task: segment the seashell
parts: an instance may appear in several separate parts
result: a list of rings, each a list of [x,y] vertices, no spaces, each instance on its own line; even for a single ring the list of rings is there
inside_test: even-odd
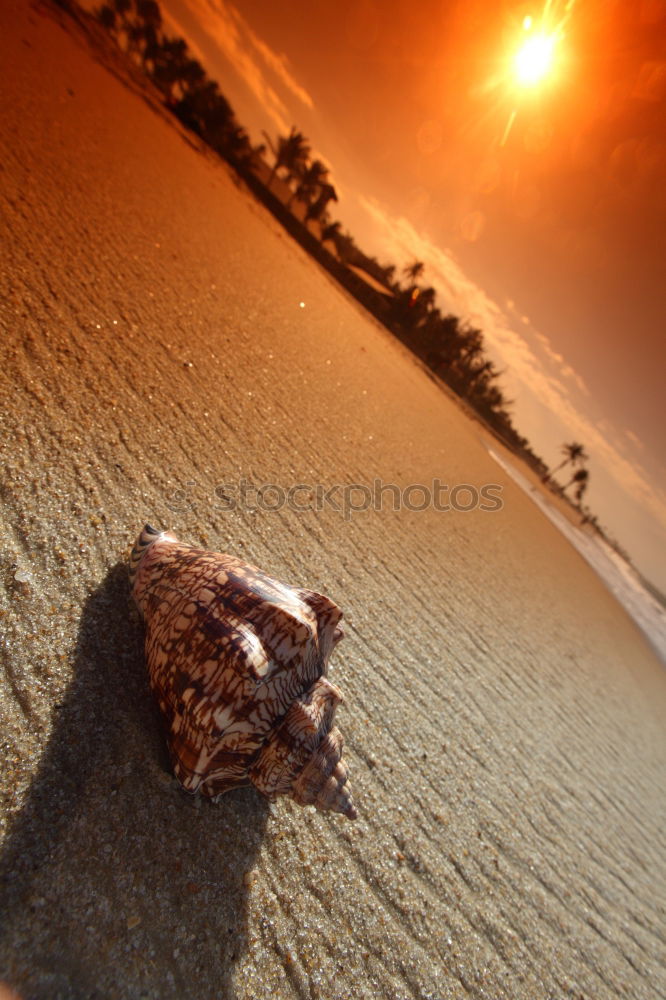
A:
[[[146,626],[145,651],[151,686],[167,725],[167,743],[176,776],[186,790],[214,798],[233,788],[252,784],[270,799],[287,794],[299,803],[356,817],[345,763],[342,759],[343,737],[332,721],[343,694],[325,677],[331,651],[343,635],[340,608],[326,596],[285,585],[231,555],[211,552],[182,543],[172,534],[145,525],[131,552],[129,570],[132,594]]]

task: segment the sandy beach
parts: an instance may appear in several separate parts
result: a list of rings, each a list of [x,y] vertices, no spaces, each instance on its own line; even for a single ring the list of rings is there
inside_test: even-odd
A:
[[[580,556],[490,458],[478,427],[412,360],[409,353],[322,272],[229,172],[98,61],[62,13],[9,0],[0,9],[4,94],[0,129],[1,287],[0,726],[1,750],[0,977],[26,1000],[200,1000],[284,998],[427,1000],[653,1000],[666,994],[666,674],[637,628]],[[270,805],[251,788],[229,793],[216,806],[185,795],[171,776],[143,664],[141,630],[129,607],[126,552],[145,521],[174,530],[183,540],[239,555],[287,582],[327,593],[345,612],[346,636],[331,658],[331,678],[346,694],[338,715],[359,814],[355,823],[282,800]],[[448,486],[494,487],[501,509],[414,509],[435,479]],[[387,492],[380,509],[350,510],[376,481],[399,488],[400,510]],[[279,502],[301,483],[298,507]],[[458,508],[475,493],[459,489]]]

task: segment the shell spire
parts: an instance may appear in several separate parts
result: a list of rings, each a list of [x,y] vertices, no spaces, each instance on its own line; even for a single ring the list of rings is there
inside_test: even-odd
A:
[[[129,561],[130,590],[146,627],[145,650],[151,686],[167,726],[167,742],[176,777],[188,791],[214,798],[232,788],[252,784],[270,799],[287,794],[298,803],[357,817],[342,755],[344,737],[332,723],[343,694],[326,677],[328,657],[342,636],[341,611],[333,601],[315,592],[287,586],[231,555],[212,552],[181,543],[174,535],[146,525],[135,543]]]

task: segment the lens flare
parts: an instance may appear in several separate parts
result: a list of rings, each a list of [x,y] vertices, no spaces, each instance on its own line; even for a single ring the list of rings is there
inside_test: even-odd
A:
[[[501,81],[504,85],[505,95],[513,104],[499,143],[500,147],[506,146],[515,123],[524,110],[534,106],[535,102],[544,105],[546,96],[554,96],[557,86],[565,81],[569,61],[564,43],[567,33],[568,24],[573,14],[576,0],[544,0],[543,9],[514,22],[513,29],[519,34],[519,38],[514,37],[505,51]]]
[[[515,57],[515,70],[518,81],[522,84],[528,86],[538,83],[548,74],[552,67],[556,39],[554,35],[549,36],[540,34],[528,38],[519,49]]]

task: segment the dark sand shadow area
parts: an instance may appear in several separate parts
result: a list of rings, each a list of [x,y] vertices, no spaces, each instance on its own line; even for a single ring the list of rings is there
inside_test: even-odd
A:
[[[73,678],[62,703],[56,708],[52,733],[23,807],[12,824],[0,858],[0,975],[30,1000],[63,998],[199,996],[198,975],[218,984],[215,997],[231,996],[231,970],[246,945],[246,874],[255,864],[268,817],[269,804],[250,788],[231,793],[215,805],[188,797],[171,777],[157,713],[152,701],[143,662],[141,628],[130,619],[126,566],[116,565],[84,605],[77,642]]]

